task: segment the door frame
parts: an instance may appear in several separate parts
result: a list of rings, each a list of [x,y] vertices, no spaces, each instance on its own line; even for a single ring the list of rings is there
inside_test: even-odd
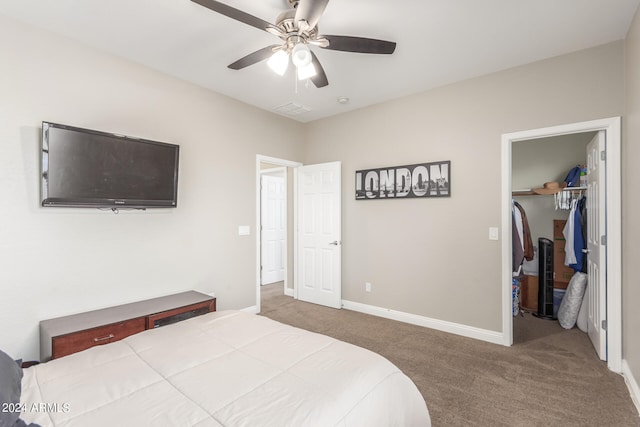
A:
[[[503,231],[501,273],[502,281],[502,317],[503,345],[510,347],[513,343],[512,282],[511,264],[512,260],[512,229],[511,218],[512,190],[511,182],[512,142],[600,130],[606,132],[605,164],[606,170],[606,197],[607,219],[605,232],[607,241],[606,245],[607,257],[607,367],[617,373],[622,373],[622,297],[621,284],[622,278],[621,255],[621,221],[622,217],[621,204],[621,117],[608,118],[503,134],[501,145],[501,227]]]
[[[261,163],[267,163],[282,167],[287,167],[296,168],[303,165],[301,162],[292,161],[258,154],[256,157],[256,185],[255,189],[256,197],[256,274],[256,311],[258,314],[261,310],[261,233],[260,229],[261,221]],[[297,244],[297,215],[296,198],[294,197],[293,218],[294,266],[295,269],[295,260]],[[289,267],[287,262],[289,250],[287,241],[285,241],[286,254],[285,259],[285,273],[287,276]],[[294,189],[293,193],[295,193],[296,183],[296,174],[294,169]],[[287,199],[293,196],[287,190]],[[287,223],[291,220],[287,214]],[[285,287],[287,283],[287,279],[285,276]],[[294,276],[294,290],[295,288],[295,273]]]

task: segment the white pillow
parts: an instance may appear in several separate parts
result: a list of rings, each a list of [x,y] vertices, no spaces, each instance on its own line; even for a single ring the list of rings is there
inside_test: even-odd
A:
[[[588,333],[588,315],[589,295],[586,289],[579,312],[577,320],[577,325],[579,329],[583,332]]]
[[[561,326],[566,329],[570,329],[574,327],[582,304],[587,282],[587,274],[579,272],[576,272],[571,279],[568,286],[559,308],[557,317]]]

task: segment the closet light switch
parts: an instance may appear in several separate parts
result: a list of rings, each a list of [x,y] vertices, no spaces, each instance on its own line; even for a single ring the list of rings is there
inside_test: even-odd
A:
[[[238,229],[238,235],[243,236],[250,235],[250,226],[239,226]]]
[[[489,230],[489,240],[499,240],[499,231],[498,227],[490,227]]]

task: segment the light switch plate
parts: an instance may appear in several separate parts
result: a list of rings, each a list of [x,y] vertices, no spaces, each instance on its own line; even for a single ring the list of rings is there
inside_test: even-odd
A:
[[[499,231],[498,227],[490,227],[489,230],[489,240],[499,240]]]
[[[242,236],[249,235],[250,235],[250,226],[246,225],[244,226],[239,226],[238,229],[238,235]]]

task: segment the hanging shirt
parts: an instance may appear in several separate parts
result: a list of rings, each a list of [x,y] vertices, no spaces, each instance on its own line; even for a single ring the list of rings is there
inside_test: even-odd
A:
[[[576,259],[574,245],[574,221],[575,211],[577,203],[572,202],[571,207],[570,213],[563,230],[563,234],[565,238],[565,258],[564,265],[569,266],[576,263]]]
[[[523,207],[518,203],[514,201],[514,205],[520,213],[522,225],[522,233],[520,236],[523,247],[524,253],[524,258],[528,261],[533,260],[534,256],[534,249],[527,217]]]
[[[520,213],[516,208],[512,206],[512,270],[514,273],[518,273],[524,258],[524,251],[521,239],[520,238],[520,233],[517,226],[516,216],[517,216],[516,212]]]
[[[569,265],[576,272],[582,271],[583,266],[583,261],[584,255],[583,250],[585,247],[585,242],[583,238],[583,234],[581,224],[581,212],[579,208],[578,209],[576,203],[576,208],[571,212],[574,212],[574,222],[573,220],[574,231],[573,235],[574,239],[574,253],[576,261],[575,263]]]
[[[520,243],[522,249],[524,252],[524,234],[523,225],[522,214],[518,206],[517,202],[514,201],[512,207],[512,211],[515,224],[518,235],[518,239]]]
[[[583,249],[587,249],[588,236],[587,219],[587,207],[586,198],[584,195],[580,200],[578,206],[581,216],[581,226],[583,241]],[[586,252],[583,252],[583,260],[581,272],[587,273],[588,269],[588,256],[586,256]]]

